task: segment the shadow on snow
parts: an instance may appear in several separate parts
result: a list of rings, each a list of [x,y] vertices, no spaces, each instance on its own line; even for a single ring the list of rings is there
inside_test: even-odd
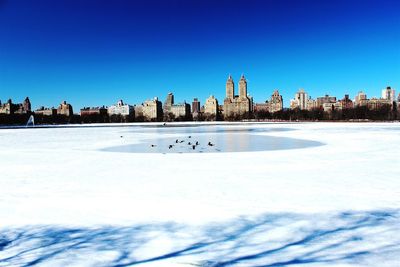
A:
[[[211,224],[197,227],[174,223],[160,223],[129,226],[104,226],[81,228],[67,228],[59,226],[27,226],[19,228],[2,228],[0,234],[0,266],[31,266],[43,263],[55,265],[68,265],[75,264],[103,266],[132,266],[145,263],[156,262],[162,263],[171,259],[175,261],[197,266],[233,266],[239,264],[246,266],[285,266],[305,264],[353,263],[393,261],[400,256],[400,210],[389,210],[387,211],[349,212],[334,214],[313,214],[273,213],[255,217],[242,217],[228,222]]]

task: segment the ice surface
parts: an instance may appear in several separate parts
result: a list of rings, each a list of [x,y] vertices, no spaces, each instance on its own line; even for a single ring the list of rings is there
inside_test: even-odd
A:
[[[21,266],[37,264],[43,266],[128,266],[140,263],[144,266],[280,266],[284,265],[319,266],[398,266],[400,255],[400,171],[399,167],[400,125],[396,123],[301,123],[297,124],[225,124],[221,125],[172,128],[168,131],[150,127],[73,127],[33,129],[0,129],[0,266]],[[316,142],[324,144],[302,148],[230,153],[128,153],[103,151],[108,148],[139,145],[146,140],[161,138],[172,140],[188,135],[188,130],[209,137],[216,129],[242,132],[275,140],[283,138]]]

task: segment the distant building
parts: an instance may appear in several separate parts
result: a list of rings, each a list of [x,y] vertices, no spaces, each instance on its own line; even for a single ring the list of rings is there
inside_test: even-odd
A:
[[[305,110],[309,107],[307,106],[308,102],[308,94],[303,90],[305,89],[300,89],[295,95],[294,99],[291,100],[290,104],[290,108],[293,109],[298,108],[301,110]]]
[[[393,89],[389,86],[388,87],[382,90],[382,99],[389,100],[392,102],[395,102],[396,101],[395,94],[395,90]]]
[[[0,104],[0,114],[24,114],[31,113],[31,105],[30,101],[28,97],[26,97],[24,101],[21,103],[14,104],[10,98],[5,104],[1,104],[1,101]]]
[[[83,116],[100,115],[107,115],[108,113],[107,108],[103,107],[85,107],[80,110],[80,114],[83,118]]]
[[[332,105],[332,104],[336,103],[336,97],[327,95],[326,95],[322,97],[318,97],[316,103],[317,101],[317,107],[326,109],[324,107],[324,106],[327,107],[328,105]]]
[[[317,103],[315,100],[310,97],[309,97],[307,101],[307,110],[309,110],[310,111],[315,109],[318,108]]]
[[[57,109],[57,113],[58,115],[71,116],[73,115],[73,108],[71,104],[69,104],[65,101],[63,101],[59,106]]]
[[[198,114],[199,112],[200,114],[200,101],[199,103],[198,98],[194,98],[193,102],[192,103],[192,113],[194,116]]]
[[[17,104],[15,106],[15,113],[22,114],[30,113],[31,111],[31,104],[29,98],[30,97],[26,97],[23,103]]]
[[[397,109],[398,113],[400,113],[400,92],[397,98]]]
[[[13,114],[14,110],[13,108],[13,104],[11,99],[9,99],[6,103],[2,104],[1,103],[0,101],[0,114]]]
[[[239,115],[251,112],[251,105],[249,97],[247,95],[247,82],[243,74],[239,82],[239,96],[235,95],[234,88],[234,83],[231,75],[230,74],[226,83],[226,97],[224,101],[224,116]]]
[[[171,112],[171,109],[174,104],[174,96],[172,92],[168,93],[167,97],[164,103],[163,110],[164,113],[167,113]]]
[[[111,105],[111,106],[107,108],[107,111],[110,116],[115,115],[130,116],[134,116],[134,111],[135,113],[134,106],[128,105],[129,104],[124,104],[123,100],[119,100],[116,105]]]
[[[170,111],[176,118],[181,117],[187,118],[190,115],[191,111],[190,105],[188,103],[184,102],[185,103],[176,104],[172,106]]]
[[[283,97],[280,95],[278,90],[275,90],[272,95],[269,102],[269,112],[273,113],[279,111],[283,110]]]
[[[269,112],[269,104],[267,100],[265,103],[258,103],[254,104],[254,112]]]
[[[353,108],[353,101],[350,99],[348,94],[346,94],[343,99],[342,99],[338,101],[339,105],[339,109],[349,109]]]
[[[367,106],[368,101],[367,96],[363,91],[359,91],[355,98],[355,102],[354,105],[357,106]]]
[[[55,116],[57,113],[57,109],[53,108],[46,108],[43,106],[41,107],[34,112],[35,114],[45,116]]]
[[[164,104],[163,110],[164,114],[172,113],[175,117],[176,118],[180,117],[184,117],[187,118],[190,114],[191,113],[190,109],[190,105],[185,102],[183,103],[178,104],[174,104],[174,96],[172,93],[168,93],[166,100]]]
[[[207,97],[204,107],[204,113],[206,114],[213,115],[217,116],[218,114],[218,101],[212,94],[208,99]]]
[[[341,108],[341,106],[339,102],[325,102],[327,103],[323,103],[322,106],[321,106],[324,112],[330,112],[334,110],[340,110]]]
[[[376,98],[372,98],[368,100],[367,106],[369,110],[377,110],[385,106],[389,107],[391,110],[393,107],[393,101],[389,100],[391,99]]]
[[[250,100],[250,113],[253,113],[254,111],[254,100],[252,96],[250,95],[248,95],[248,97]]]
[[[158,120],[156,121],[162,120],[163,114],[162,105],[161,100],[160,102],[156,96],[153,100],[148,100],[143,103],[141,108],[138,108],[138,111],[142,113],[144,118],[147,120]],[[135,110],[136,112],[136,108],[135,106]]]

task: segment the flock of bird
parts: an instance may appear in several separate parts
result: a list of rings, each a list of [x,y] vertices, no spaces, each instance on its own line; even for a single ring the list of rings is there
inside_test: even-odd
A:
[[[195,150],[198,145],[199,147],[200,143],[198,141],[192,142],[189,141],[187,144],[187,145],[192,147],[193,150]],[[170,144],[168,147],[168,149],[172,149],[173,148],[175,144],[180,144],[185,142],[185,140],[182,140],[176,139],[174,144]],[[215,145],[216,144],[214,144],[210,142],[209,141],[207,145],[211,147]],[[155,147],[158,145],[152,144],[151,143],[151,147]],[[191,136],[188,136],[189,139],[191,139]]]

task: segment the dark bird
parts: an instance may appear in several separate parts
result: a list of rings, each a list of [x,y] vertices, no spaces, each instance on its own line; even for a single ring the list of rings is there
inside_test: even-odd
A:
[[[213,146],[215,145],[210,142],[208,142],[208,146]]]
[[[123,138],[123,136],[120,136],[120,138]]]
[[[196,141],[196,146],[200,144],[198,143],[200,142]]]
[[[185,140],[181,140],[180,143],[183,143],[184,141]]]
[[[175,142],[178,143],[178,139],[177,138]]]
[[[188,138],[191,138],[191,136],[188,136]]]
[[[195,150],[196,146],[194,145],[192,145],[192,149]]]
[[[188,145],[191,145],[191,142],[188,142]]]
[[[169,145],[169,149],[171,149],[173,146],[174,145]]]
[[[156,147],[156,145],[152,144],[151,143],[151,147]]]

